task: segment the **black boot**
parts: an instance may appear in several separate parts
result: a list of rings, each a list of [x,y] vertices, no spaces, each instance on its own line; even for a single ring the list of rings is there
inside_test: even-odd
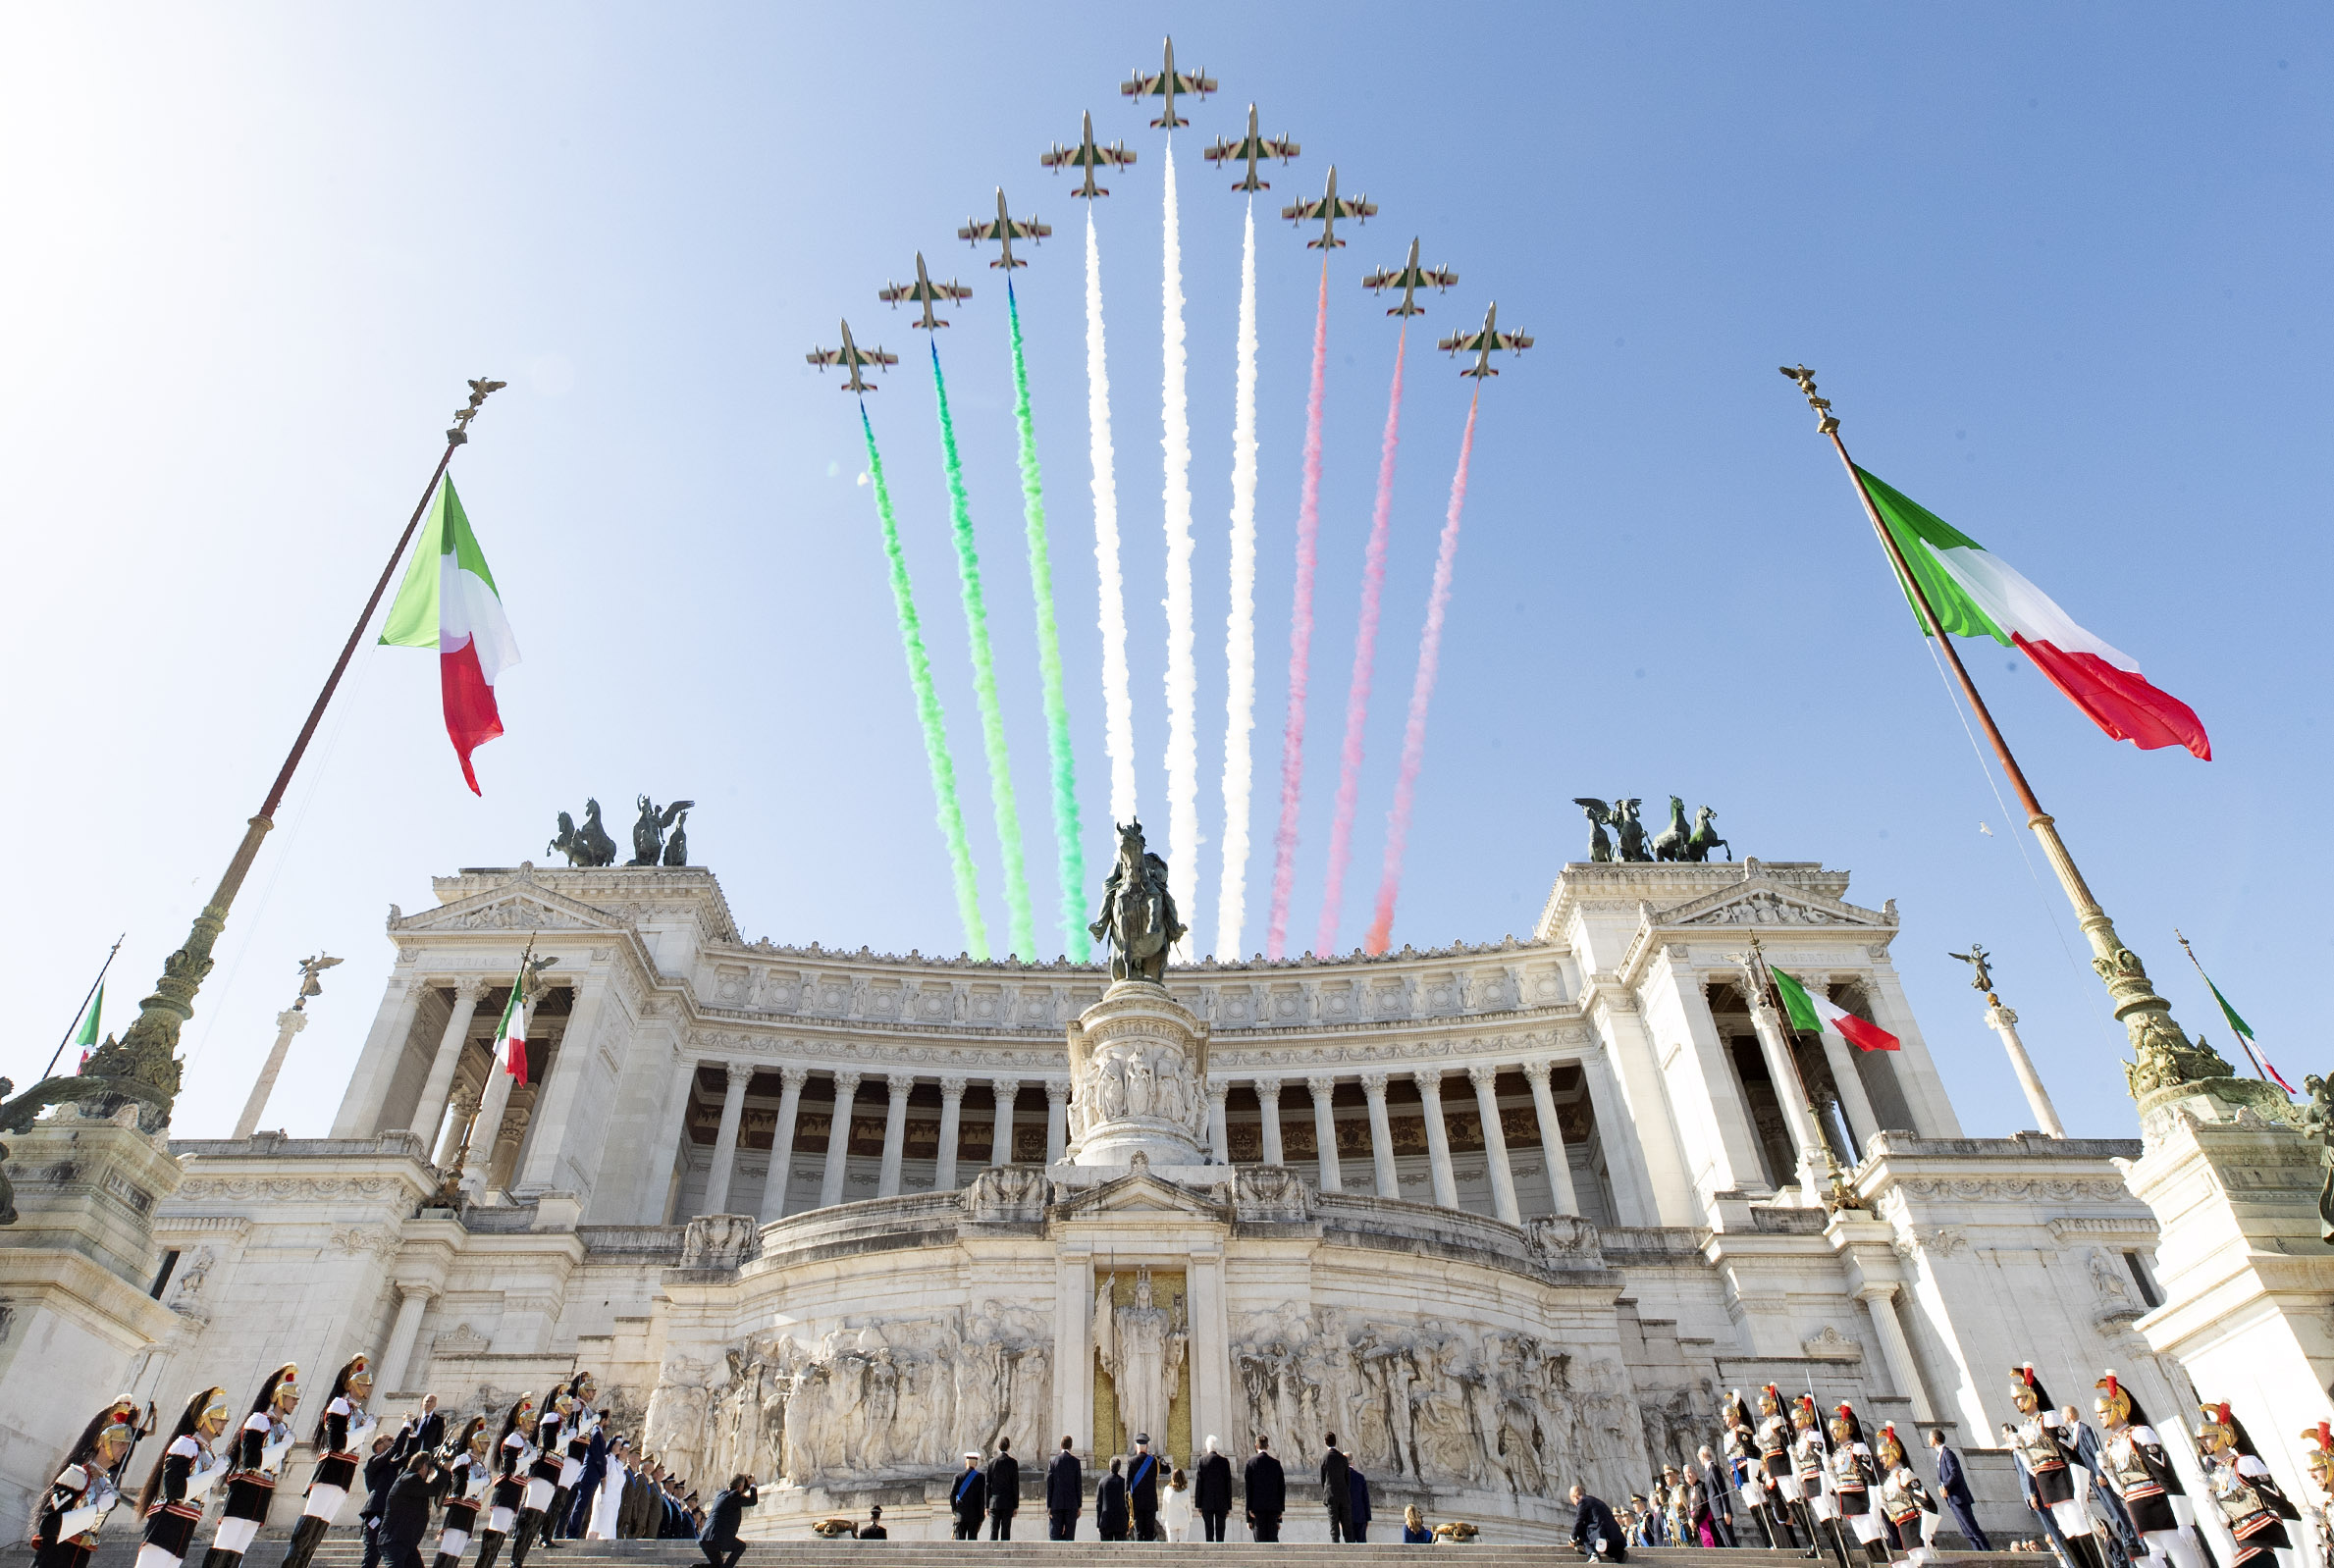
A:
[[[1864,1543],[1865,1553],[1873,1568],[1885,1568],[1891,1559],[1890,1549],[1884,1538],[1880,1538]]]
[[[329,1523],[320,1517],[303,1514],[295,1525],[287,1551],[279,1568],[307,1568],[314,1553],[329,1530]]]
[[[1773,1504],[1763,1505],[1755,1511],[1763,1535],[1770,1549],[1796,1549],[1796,1539],[1780,1508]]]
[[[239,1568],[243,1554],[213,1546],[207,1552],[201,1568]]]
[[[1830,1533],[1831,1549],[1838,1568],[1851,1568],[1849,1550],[1847,1544],[1847,1531],[1842,1521],[1835,1518],[1830,1522]]]
[[[1789,1502],[1791,1522],[1808,1542],[1801,1556],[1808,1560],[1816,1560],[1822,1555],[1822,1538],[1819,1525],[1813,1515],[1812,1510],[1803,1498]]]
[[[441,1551],[436,1555],[432,1568],[456,1568],[460,1560],[459,1554]]]
[[[545,1516],[542,1510],[529,1508],[521,1510],[511,1535],[511,1549],[510,1568],[522,1568],[535,1536],[543,1526]]]
[[[542,1527],[541,1542],[546,1547],[557,1548],[556,1536],[564,1530],[571,1501],[571,1489],[562,1487],[556,1490],[551,1508]]]
[[[477,1568],[493,1568],[505,1538],[504,1534],[489,1530],[479,1535],[480,1552]]]

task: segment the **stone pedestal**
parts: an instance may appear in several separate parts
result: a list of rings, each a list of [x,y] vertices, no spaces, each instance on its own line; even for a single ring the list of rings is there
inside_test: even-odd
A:
[[[1067,1026],[1071,1086],[1065,1165],[1103,1171],[1130,1167],[1140,1153],[1151,1169],[1207,1166],[1204,1143],[1207,1127],[1206,1069],[1208,1026],[1156,983],[1131,980],[1114,983],[1098,1002]]]
[[[178,1188],[182,1172],[160,1139],[138,1130],[134,1106],[110,1119],[83,1117],[69,1104],[26,1133],[8,1135],[7,1176],[14,1185],[19,1221],[0,1231],[0,1533],[15,1541],[30,1530],[30,1509],[52,1480],[59,1450],[102,1403],[130,1386],[140,1357],[177,1326],[177,1315],[149,1295],[160,1261],[151,1233],[155,1206]]]

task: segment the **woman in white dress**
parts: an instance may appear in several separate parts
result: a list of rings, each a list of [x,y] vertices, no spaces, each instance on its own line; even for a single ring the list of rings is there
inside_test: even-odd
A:
[[[1166,1540],[1172,1542],[1188,1542],[1193,1539],[1192,1532],[1194,1517],[1194,1496],[1187,1472],[1180,1467],[1172,1471],[1168,1486],[1162,1497],[1162,1511]]]
[[[588,1526],[587,1539],[609,1541],[618,1539],[620,1509],[631,1473],[629,1443],[620,1437],[610,1441],[605,1456],[605,1472],[594,1497],[594,1503]]]

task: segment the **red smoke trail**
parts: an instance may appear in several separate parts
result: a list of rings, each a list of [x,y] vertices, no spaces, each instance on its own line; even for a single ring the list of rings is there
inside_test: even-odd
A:
[[[1471,401],[1440,543],[1409,706],[1394,804],[1389,815],[1384,867],[1373,920],[1364,941],[1364,950],[1373,956],[1387,951],[1413,805],[1414,789],[1421,768],[1428,708],[1438,672],[1440,643],[1449,600],[1469,469],[1480,387]]]
[[[1313,631],[1312,598],[1317,553],[1327,326],[1327,257],[1325,252],[1320,280],[1302,457],[1303,468],[1297,534],[1296,584],[1292,614],[1287,706],[1281,772],[1282,794],[1266,948],[1266,958],[1276,961],[1284,957],[1300,808],[1310,643]]]
[[[1406,339],[1406,319],[1391,386],[1371,530],[1365,551],[1364,574],[1353,667],[1350,688],[1322,910],[1313,950],[1318,957],[1332,957],[1342,899],[1342,884],[1351,862],[1351,849],[1384,578],[1403,391],[1403,372]]]

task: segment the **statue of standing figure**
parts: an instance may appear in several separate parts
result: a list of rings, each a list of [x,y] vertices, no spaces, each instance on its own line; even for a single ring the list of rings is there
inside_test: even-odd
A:
[[[674,861],[668,857],[663,835],[678,823],[695,802],[685,801],[670,803],[660,810],[646,794],[637,799],[640,813],[633,830],[635,856],[627,864],[634,867],[685,863],[685,838],[682,839],[684,861]]]
[[[1168,1413],[1189,1337],[1184,1323],[1154,1302],[1149,1268],[1138,1269],[1133,1304],[1121,1307],[1113,1304],[1115,1274],[1107,1275],[1098,1289],[1094,1306],[1095,1338],[1102,1365],[1113,1381],[1119,1417],[1130,1442],[1140,1435],[1148,1435],[1155,1451],[1164,1446]]]
[[[1163,984],[1170,947],[1186,934],[1187,927],[1179,920],[1169,886],[1167,862],[1147,851],[1140,820],[1119,825],[1120,853],[1105,882],[1100,915],[1088,926],[1089,934],[1111,946],[1110,973],[1113,980],[1137,979]]]

